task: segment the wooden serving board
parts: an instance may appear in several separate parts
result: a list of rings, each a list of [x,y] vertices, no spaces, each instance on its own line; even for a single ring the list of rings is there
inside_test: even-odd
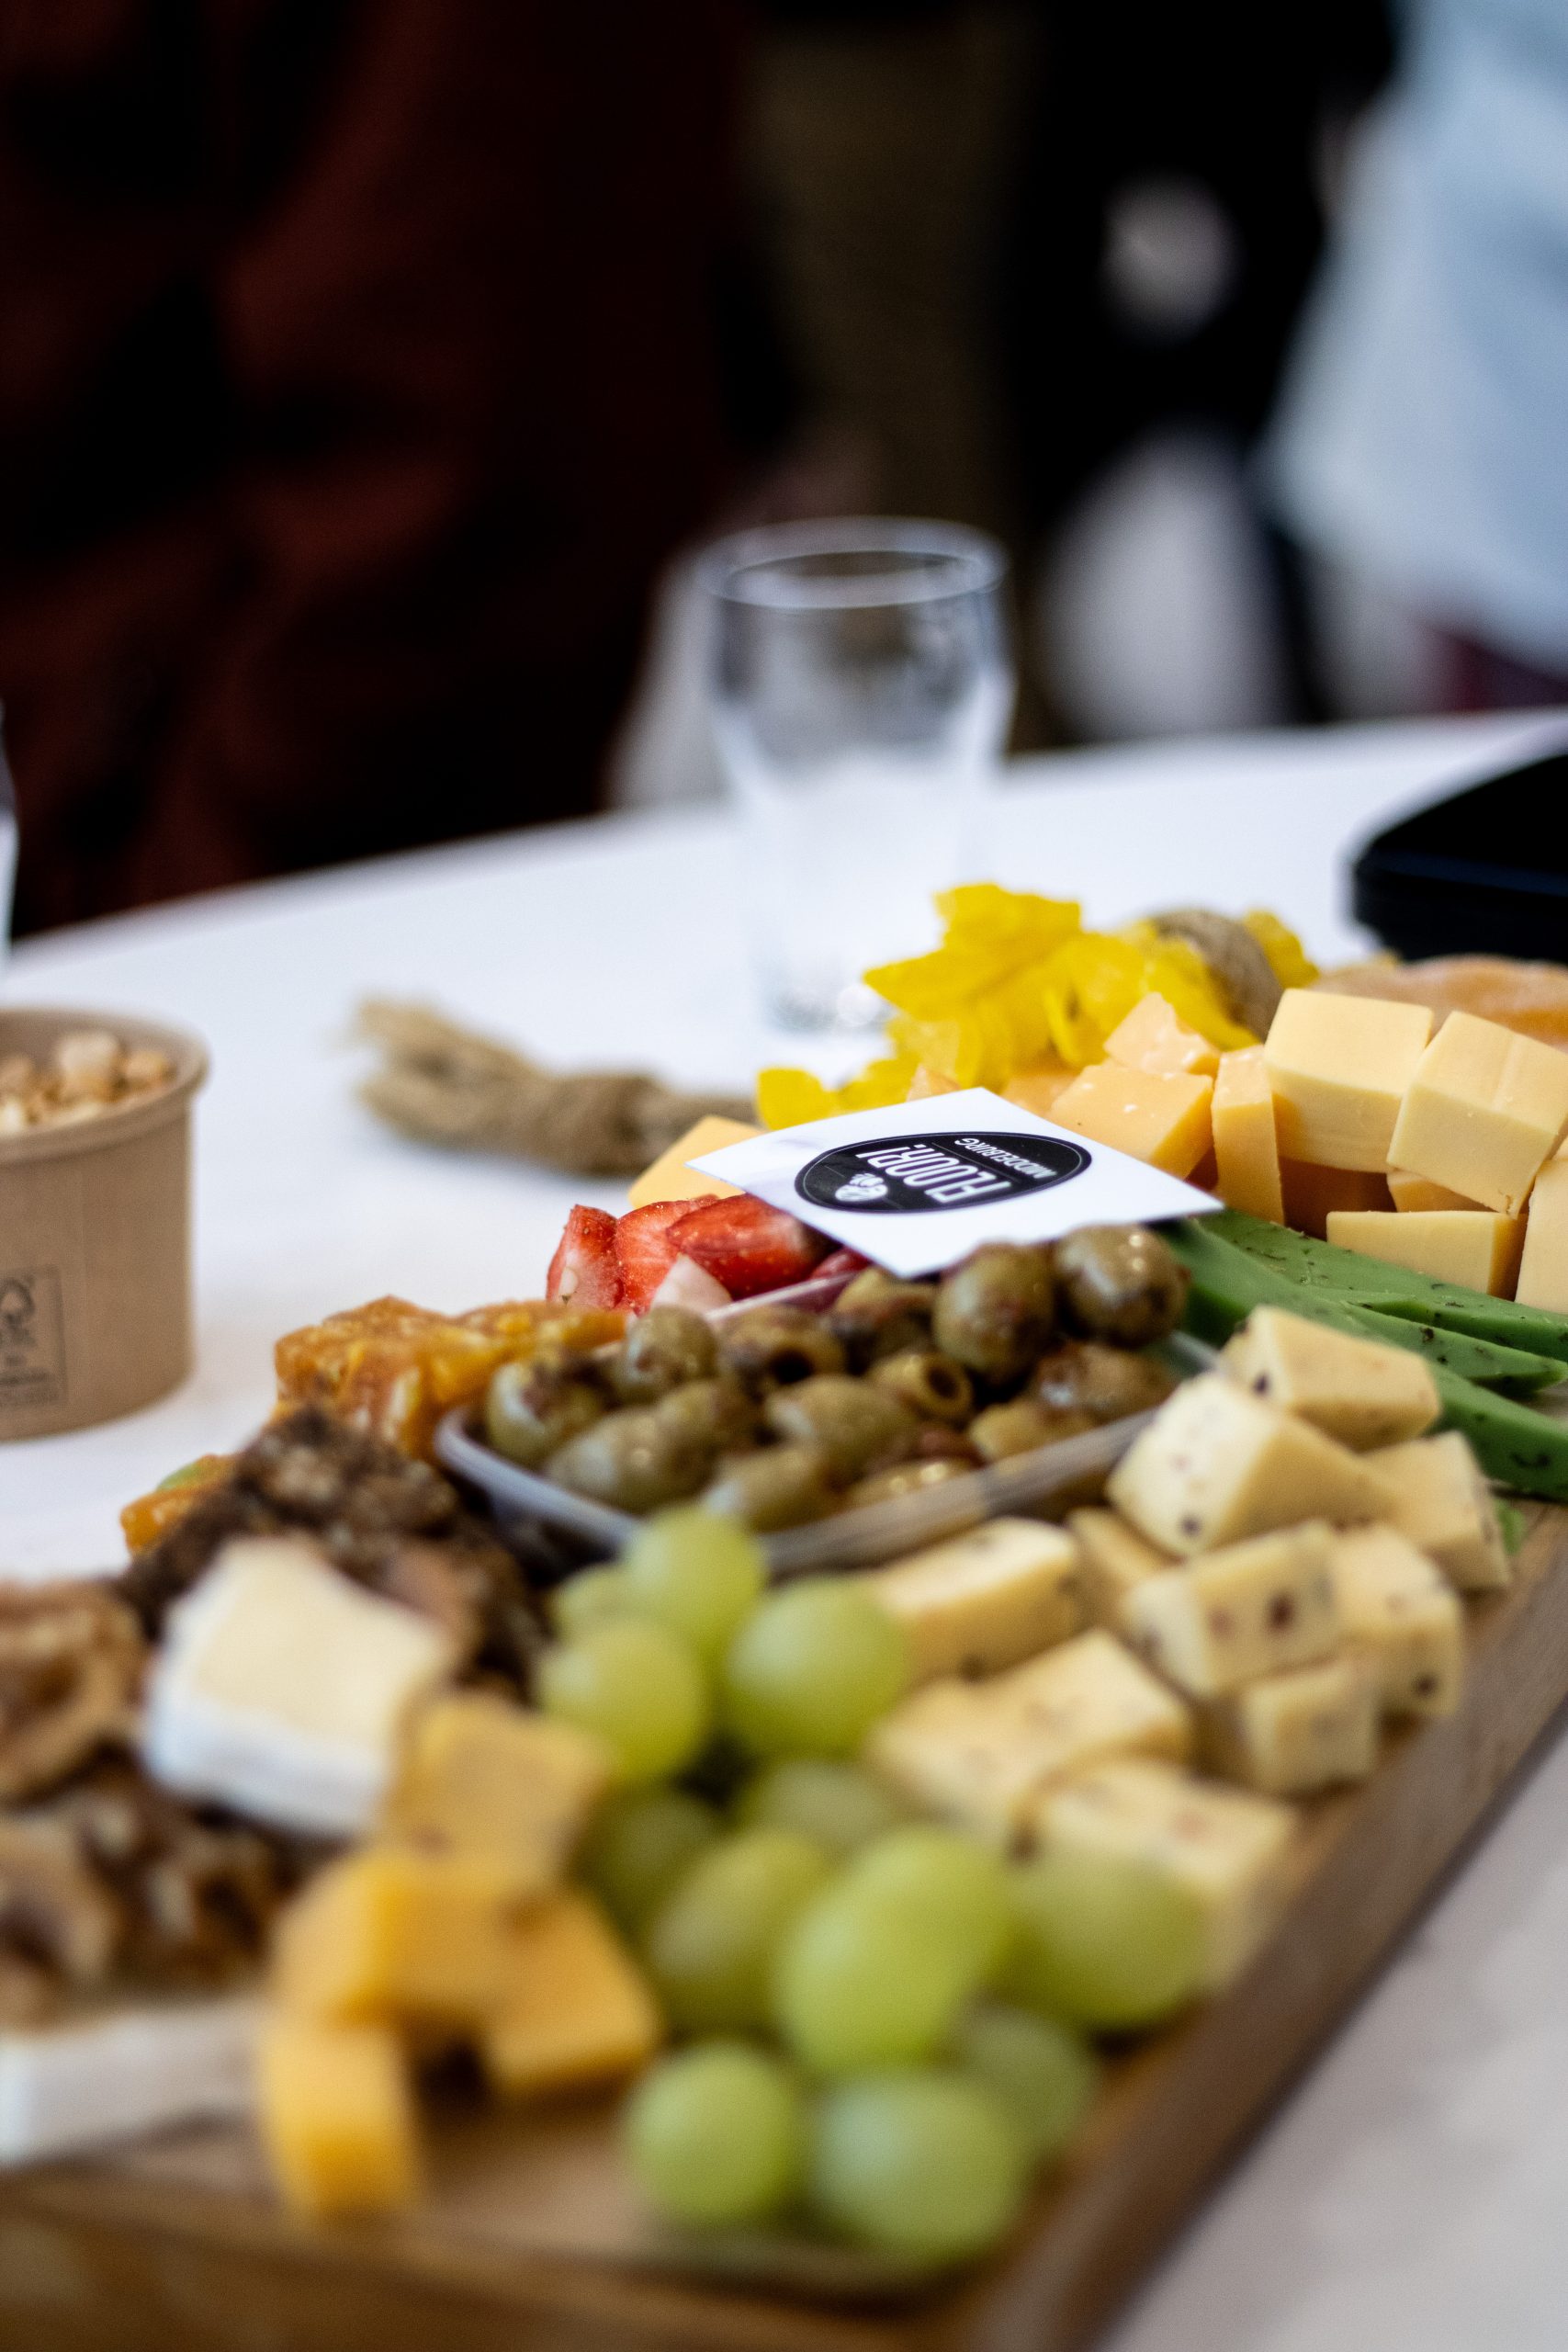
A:
[[[1293,2079],[1419,1907],[1568,1692],[1568,1510],[1534,1506],[1511,1591],[1472,1607],[1467,1693],[1454,1717],[1397,1736],[1366,1788],[1315,1803],[1298,1849],[1299,1887],[1283,1928],[1224,1996],[1119,2064],[1071,2168],[1042,2191],[1010,2245],[976,2274],[931,2283],[893,2278],[847,2254],[771,2239],[698,2255],[657,2232],[637,2209],[614,2154],[604,2105],[566,2106],[531,2117],[451,2113],[434,2129],[431,2191],[414,2217],[394,2222],[313,2230],[277,2211],[248,2133],[231,2129],[175,2134],[107,2160],[21,2174],[0,2188],[0,2346],[10,2352],[1071,2352],[1109,2315],[1220,2166]]]

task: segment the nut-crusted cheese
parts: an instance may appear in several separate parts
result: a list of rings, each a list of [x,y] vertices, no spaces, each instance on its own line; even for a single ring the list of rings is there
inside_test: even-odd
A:
[[[1328,1566],[1333,1535],[1326,1523],[1315,1521],[1212,1552],[1145,1580],[1129,1594],[1124,1607],[1129,1641],[1151,1665],[1194,1698],[1220,1697],[1256,1677],[1324,1657],[1337,1647],[1341,1632]]]
[[[863,1759],[885,1781],[916,1804],[1003,1848],[1012,1847],[1025,1831],[1032,1802],[1055,1780],[1112,1755],[1140,1753],[1183,1760],[1190,1751],[1193,1734],[1190,1711],[1116,1641],[1100,1630],[1084,1634],[1020,1668],[979,1683],[949,1679],[928,1685],[902,1702],[871,1733]]]
[[[1422,1055],[1409,1083],[1389,1148],[1390,1164],[1450,1188],[1488,1208],[1512,1216],[1522,1207],[1539,1170],[1560,1143],[1568,1125],[1568,1054],[1466,1012],[1451,1012]]]
[[[1095,1507],[1070,1513],[1066,1523],[1079,1548],[1085,1610],[1088,1620],[1113,1634],[1125,1637],[1124,1608],[1127,1598],[1144,1581],[1171,1566],[1173,1556],[1154,1545],[1116,1511]]]
[[[1454,1591],[1430,1559],[1393,1528],[1370,1527],[1352,1531],[1335,1539],[1330,1565],[1348,1645],[1363,1655],[1378,1679],[1383,1713],[1392,1716],[1436,1716],[1450,1713],[1458,1703],[1462,1682],[1464,1654],[1462,1611]]]
[[[939,1675],[991,1673],[1010,1667],[1078,1633],[1083,1622],[1079,1554],[1075,1541],[1060,1528],[1022,1519],[1002,1518],[859,1579],[866,1592],[902,1624],[908,1638],[914,1679],[923,1681]]]
[[[1326,1219],[1326,1238],[1335,1246],[1493,1295],[1508,1296],[1514,1292],[1525,1236],[1525,1219],[1483,1209],[1425,1211],[1335,1211]]]
[[[1368,1777],[1377,1762],[1382,1698],[1377,1679],[1362,1657],[1353,1652],[1261,1678],[1201,1711],[1201,1755],[1208,1769],[1276,1798],[1301,1796]]]
[[[1424,1006],[1288,989],[1282,995],[1264,1046],[1280,1150],[1289,1159],[1339,1169],[1381,1172],[1385,1167],[1404,1097],[1430,1036],[1433,1014]]]
[[[1430,1557],[1458,1589],[1468,1592],[1504,1589],[1511,1581],[1513,1573],[1492,1494],[1466,1438],[1458,1430],[1381,1451],[1371,1462],[1388,1495],[1385,1515],[1398,1531]]]
[[[1107,1763],[1049,1792],[1036,1810],[1035,1827],[1045,1847],[1134,1861],[1171,1880],[1197,1900],[1207,1927],[1207,1982],[1216,1987],[1233,1979],[1277,1922],[1289,1894],[1287,1858],[1297,1820],[1291,1809],[1269,1799],[1209,1783],[1159,1763],[1130,1760]]]
[[[1358,1452],[1387,1446],[1416,1437],[1438,1419],[1442,1407],[1428,1365],[1410,1351],[1342,1333],[1272,1306],[1258,1306],[1221,1352],[1220,1369],[1234,1383]]]
[[[1186,1383],[1161,1407],[1153,1423],[1141,1433],[1107,1481],[1107,1497],[1151,1542],[1186,1556],[1314,1518],[1348,1524],[1378,1517],[1384,1500],[1376,1478],[1355,1455],[1312,1426],[1267,1404],[1217,1373]]]

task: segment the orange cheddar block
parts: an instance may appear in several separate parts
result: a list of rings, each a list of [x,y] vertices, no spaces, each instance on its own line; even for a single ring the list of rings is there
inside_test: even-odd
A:
[[[1272,1097],[1260,1046],[1221,1055],[1213,1084],[1212,1114],[1216,1190],[1228,1207],[1271,1222],[1285,1222],[1285,1210]]]
[[[1478,1208],[1481,1204],[1443,1185],[1403,1170],[1390,1169],[1387,1177],[1388,1188],[1396,1212],[1409,1213],[1445,1210],[1466,1210]]]
[[[1182,1178],[1189,1176],[1210,1150],[1213,1083],[1208,1078],[1134,1070],[1109,1061],[1083,1069],[1056,1099],[1049,1115],[1055,1124]]]
[[[1017,1071],[1002,1090],[1003,1098],[1043,1117],[1053,1117],[1055,1104],[1077,1074],[1066,1065],[1048,1059]]]
[[[508,1922],[515,1875],[506,1867],[464,1856],[429,1855],[396,1847],[365,1849],[331,1866],[313,1880],[283,1916],[275,1942],[273,1992],[283,2010],[326,2023],[430,2024],[461,2029],[493,2012],[513,1979],[514,1961]]]
[[[693,1169],[688,1163],[698,1157],[754,1137],[761,1131],[756,1126],[714,1114],[700,1119],[658,1158],[628,1188],[628,1204],[635,1209],[657,1202],[732,1195],[739,1189],[725,1181]]]
[[[1525,1238],[1525,1219],[1483,1210],[1390,1213],[1336,1213],[1328,1217],[1326,1237],[1331,1244],[1495,1296],[1512,1296]]]
[[[613,1759],[604,1745],[583,1732],[486,1693],[465,1691],[434,1700],[415,1719],[381,1819],[383,1836],[430,1852],[466,1855],[505,1871],[519,1899],[540,1894],[558,1883],[590,1815],[613,1778]]]
[[[262,2136],[276,2183],[288,2206],[315,2219],[387,2211],[412,2204],[420,2187],[417,2119],[404,2051],[391,2030],[367,2025],[333,2027],[281,2016],[264,2030],[259,2050],[258,2106]]]
[[[1285,1223],[1296,1229],[1322,1239],[1326,1237],[1328,1216],[1338,1212],[1389,1212],[1393,1203],[1386,1178],[1380,1173],[1328,1168],[1282,1158],[1280,1164]]]
[[[1214,1077],[1219,1064],[1219,1051],[1205,1037],[1180,1020],[1170,1001],[1156,991],[1142,998],[1106,1040],[1105,1057],[1128,1068],[1161,1074]]]
[[[498,2093],[512,2097],[543,2095],[612,2081],[640,2069],[663,2038],[661,2018],[650,1988],[594,1904],[576,1891],[565,1891],[518,1918],[509,1930],[512,1962],[508,1990],[480,2031],[480,2052],[489,2078]]]

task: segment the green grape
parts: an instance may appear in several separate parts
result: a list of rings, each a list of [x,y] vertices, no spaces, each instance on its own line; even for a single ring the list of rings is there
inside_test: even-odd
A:
[[[842,1756],[855,1750],[874,1723],[900,1697],[908,1679],[908,1657],[906,1634],[874,1600],[847,1580],[818,1578],[801,1581],[764,1600],[730,1646],[723,1670],[723,1710],[728,1725],[744,1744],[761,1755]]]
[[[1080,2034],[1055,2019],[996,2002],[979,2003],[961,2018],[950,2048],[954,2063],[987,2086],[1008,2109],[1033,2162],[1042,2163],[1056,2157],[1073,2139],[1094,2096],[1099,2077],[1099,2063]]]
[[[717,1838],[721,1825],[716,1810],[697,1797],[669,1786],[628,1790],[612,1796],[601,1808],[578,1860],[578,1871],[626,1934],[637,1936],[691,1861]]]
[[[708,1666],[716,1668],[735,1634],[756,1607],[765,1582],[765,1565],[756,1540],[734,1521],[694,1506],[665,1510],[640,1524],[620,1560],[627,1604],[640,1614],[664,1623],[683,1636]]]
[[[808,2179],[811,2199],[821,2219],[849,2237],[880,2250],[928,2260],[951,2260],[979,2254],[1000,2237],[1017,2215],[1027,2181],[1027,2158],[1018,2133],[1001,2102],[971,2076],[948,2068],[908,2067],[870,2074],[834,2086],[821,2097],[815,2114]]]
[[[804,2175],[807,2139],[805,2102],[788,2070],[781,2062],[745,2043],[716,2041],[684,2051],[662,2062],[634,2091],[624,2115],[624,2143],[632,2174],[654,2209],[671,2220],[694,2225],[733,2224],[769,2218],[791,2201]]]
[[[1097,2030],[1117,2031],[1153,2025],[1189,2003],[1202,1988],[1205,1957],[1205,1925],[1197,1900],[1170,1880],[1139,1863],[1070,1852],[1047,1853],[1014,1872],[1013,1891],[1021,1919],[1021,1937],[998,1988],[1029,2005]]]
[[[631,1613],[624,1573],[618,1565],[586,1569],[570,1577],[550,1593],[547,1605],[551,1625],[559,1638],[570,1641],[594,1624]]]
[[[823,1883],[831,1866],[821,1849],[795,1831],[761,1827],[725,1837],[692,1862],[649,1923],[644,1947],[648,1964],[671,2021],[688,2031],[760,2030],[770,2022],[770,1983],[775,1951],[795,1917]]]
[[[589,1625],[575,1640],[547,1648],[538,1668],[538,1693],[543,1711],[600,1736],[614,1751],[626,1781],[655,1780],[678,1770],[700,1748],[708,1725],[708,1697],[703,1671],[688,1645],[663,1628],[635,1618],[613,1619]]]
[[[795,1828],[840,1858],[901,1824],[906,1817],[901,1804],[868,1773],[855,1764],[829,1758],[795,1758],[778,1760],[758,1771],[742,1790],[736,1804],[736,1820],[746,1826],[770,1825]]]
[[[780,1948],[773,1973],[773,2016],[784,2040],[801,2063],[820,2075],[841,2075],[930,2057],[943,2044],[974,1985],[964,1957],[951,1940],[930,1937],[915,1911],[840,1881],[828,1887],[799,1916]]]
[[[926,1941],[952,1951],[966,1976],[966,1990],[975,1992],[991,1977],[1017,1937],[1017,1917],[1007,1870],[990,1851],[955,1831],[927,1824],[907,1824],[886,1833],[855,1855],[847,1875],[850,1886],[897,1905],[916,1920]]]

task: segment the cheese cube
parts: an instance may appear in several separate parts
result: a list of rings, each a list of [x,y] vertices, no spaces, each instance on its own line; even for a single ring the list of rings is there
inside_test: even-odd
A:
[[[1056,1125],[1182,1178],[1189,1176],[1210,1148],[1212,1081],[1206,1078],[1132,1070],[1109,1060],[1085,1069],[1058,1095],[1049,1115]]]
[[[1393,1203],[1386,1177],[1377,1173],[1322,1167],[1292,1159],[1281,1159],[1280,1169],[1285,1223],[1319,1239],[1326,1237],[1328,1216],[1342,1210],[1389,1210]]]
[[[417,2119],[404,2052],[395,2033],[374,2026],[326,2026],[285,2017],[271,2023],[262,2038],[259,2072],[260,2127],[278,2190],[292,2208],[315,2218],[388,2211],[412,2203],[421,2186]]]
[[[1327,1239],[1335,1246],[1493,1295],[1511,1296],[1517,1279],[1524,1240],[1525,1219],[1484,1210],[1367,1213],[1336,1212],[1327,1220]]]
[[[1280,1224],[1285,1216],[1273,1099],[1260,1046],[1224,1054],[1219,1059],[1211,1106],[1216,1192],[1231,1209]]]
[[[1200,1737],[1202,1760],[1213,1771],[1274,1797],[1303,1796],[1337,1784],[1366,1779],[1377,1763],[1382,1697],[1378,1681],[1359,1655],[1352,1653],[1263,1677],[1201,1711]]]
[[[604,1746],[586,1733],[486,1693],[468,1691],[435,1700],[417,1716],[380,1822],[383,1835],[431,1851],[468,1855],[499,1865],[510,1874],[518,1897],[538,1894],[558,1883],[592,1810],[613,1778],[613,1760]]]
[[[914,1680],[924,1681],[937,1675],[992,1673],[1032,1657],[1080,1631],[1083,1616],[1077,1546],[1061,1528],[1026,1520],[1002,1518],[859,1579],[865,1591],[902,1624],[908,1638]]]
[[[1235,1384],[1359,1452],[1386,1446],[1418,1436],[1440,1417],[1440,1399],[1429,1366],[1412,1351],[1340,1332],[1270,1306],[1257,1307],[1221,1351],[1220,1371]]]
[[[461,2027],[495,2012],[514,1975],[514,1953],[507,1925],[515,1875],[508,1865],[389,1847],[360,1850],[321,1871],[283,1915],[275,1938],[273,1987],[279,2005],[296,2014],[329,2023],[425,2023]]]
[[[1384,1515],[1398,1531],[1435,1562],[1454,1587],[1468,1593],[1506,1589],[1513,1573],[1492,1494],[1463,1433],[1455,1430],[1381,1451],[1370,1463],[1389,1496]]]
[[[1394,1210],[1404,1213],[1437,1210],[1474,1209],[1482,1204],[1440,1184],[1397,1169],[1390,1169],[1386,1178]],[[1338,1206],[1377,1206],[1377,1203],[1338,1203]]]
[[[1147,1579],[1128,1595],[1124,1607],[1129,1642],[1150,1664],[1193,1698],[1222,1696],[1255,1677],[1325,1657],[1339,1644],[1339,1626],[1327,1565],[1332,1533],[1325,1522],[1310,1522],[1214,1551]]]
[[[1208,1783],[1162,1764],[1129,1760],[1105,1763],[1049,1793],[1035,1810],[1034,1824],[1039,1840],[1049,1849],[1137,1862],[1183,1888],[1199,1905],[1206,1925],[1206,1983],[1214,1989],[1233,1981],[1277,1923],[1290,1893],[1288,1860],[1297,1820],[1292,1809],[1266,1798]]]
[[[1054,1104],[1076,1078],[1077,1072],[1064,1064],[1051,1059],[1016,1072],[1001,1091],[1004,1099],[1046,1118],[1054,1117]]]
[[[1457,1010],[1450,1015],[1423,1054],[1409,1084],[1387,1154],[1393,1165],[1460,1192],[1482,1205],[1512,1216],[1521,1209],[1540,1169],[1559,1145],[1568,1125],[1568,1053],[1469,1012]]]
[[[1014,1846],[1025,1831],[1032,1800],[1052,1781],[1112,1755],[1140,1753],[1183,1760],[1190,1751],[1193,1731],[1189,1710],[1120,1645],[1101,1631],[1080,1635],[1023,1666],[981,1683],[947,1679],[926,1686],[896,1707],[871,1734],[863,1758],[886,1782],[914,1804],[1003,1849]]]
[[[626,1197],[632,1209],[658,1202],[733,1195],[739,1189],[724,1180],[697,1171],[688,1164],[699,1157],[754,1137],[761,1131],[756,1126],[716,1115],[706,1115],[700,1119],[661,1154],[631,1184]]]
[[[1426,1006],[1292,989],[1284,990],[1263,1047],[1282,1155],[1332,1168],[1380,1172],[1385,1168],[1403,1099],[1431,1034],[1433,1013]]]
[[[1559,1313],[1568,1313],[1568,1159],[1558,1156],[1541,1170],[1530,1195],[1524,1244],[1515,1294],[1521,1304]]]
[[[1279,1411],[1216,1373],[1185,1383],[1159,1409],[1153,1422],[1141,1432],[1107,1480],[1106,1498],[1152,1542],[1177,1555],[1190,1555],[1315,1517],[1348,1524],[1378,1517],[1384,1499],[1378,1481],[1357,1457],[1307,1423]]]
[[[1204,1036],[1179,1019],[1169,1001],[1156,991],[1141,999],[1106,1039],[1105,1056],[1127,1068],[1162,1074],[1215,1077],[1220,1058],[1218,1051]]]
[[[955,1081],[921,1064],[917,1067],[905,1098],[907,1102],[913,1102],[960,1091]]]
[[[336,1570],[308,1543],[291,1538],[242,1538],[225,1544],[209,1570],[174,1607],[151,1675],[142,1738],[144,1760],[152,1775],[187,1796],[218,1801],[277,1827],[329,1836],[355,1835],[373,1819],[390,1777],[405,1719],[456,1663],[455,1644],[432,1620],[362,1589]]]
[[[178,2124],[246,2117],[253,2109],[260,2005],[251,1997],[206,1997],[150,2001],[37,2027],[0,2030],[0,2168],[67,2155]]]
[[[1115,1510],[1088,1508],[1069,1514],[1066,1524],[1079,1548],[1085,1610],[1089,1622],[1125,1638],[1125,1603],[1130,1594],[1144,1581],[1171,1566],[1171,1555],[1155,1547]]]
[[[1348,1645],[1363,1655],[1378,1681],[1383,1713],[1391,1716],[1447,1714],[1457,1705],[1462,1679],[1464,1653],[1462,1611],[1455,1593],[1433,1563],[1404,1536],[1391,1527],[1369,1527],[1337,1537],[1329,1562]]]
[[[609,2082],[636,2071],[648,2062],[662,2037],[661,2016],[649,1985],[595,1905],[576,1891],[566,1891],[526,1913],[511,1926],[514,1967],[511,1985],[479,2035],[479,2052],[492,2087],[505,2097],[541,2095]]]

